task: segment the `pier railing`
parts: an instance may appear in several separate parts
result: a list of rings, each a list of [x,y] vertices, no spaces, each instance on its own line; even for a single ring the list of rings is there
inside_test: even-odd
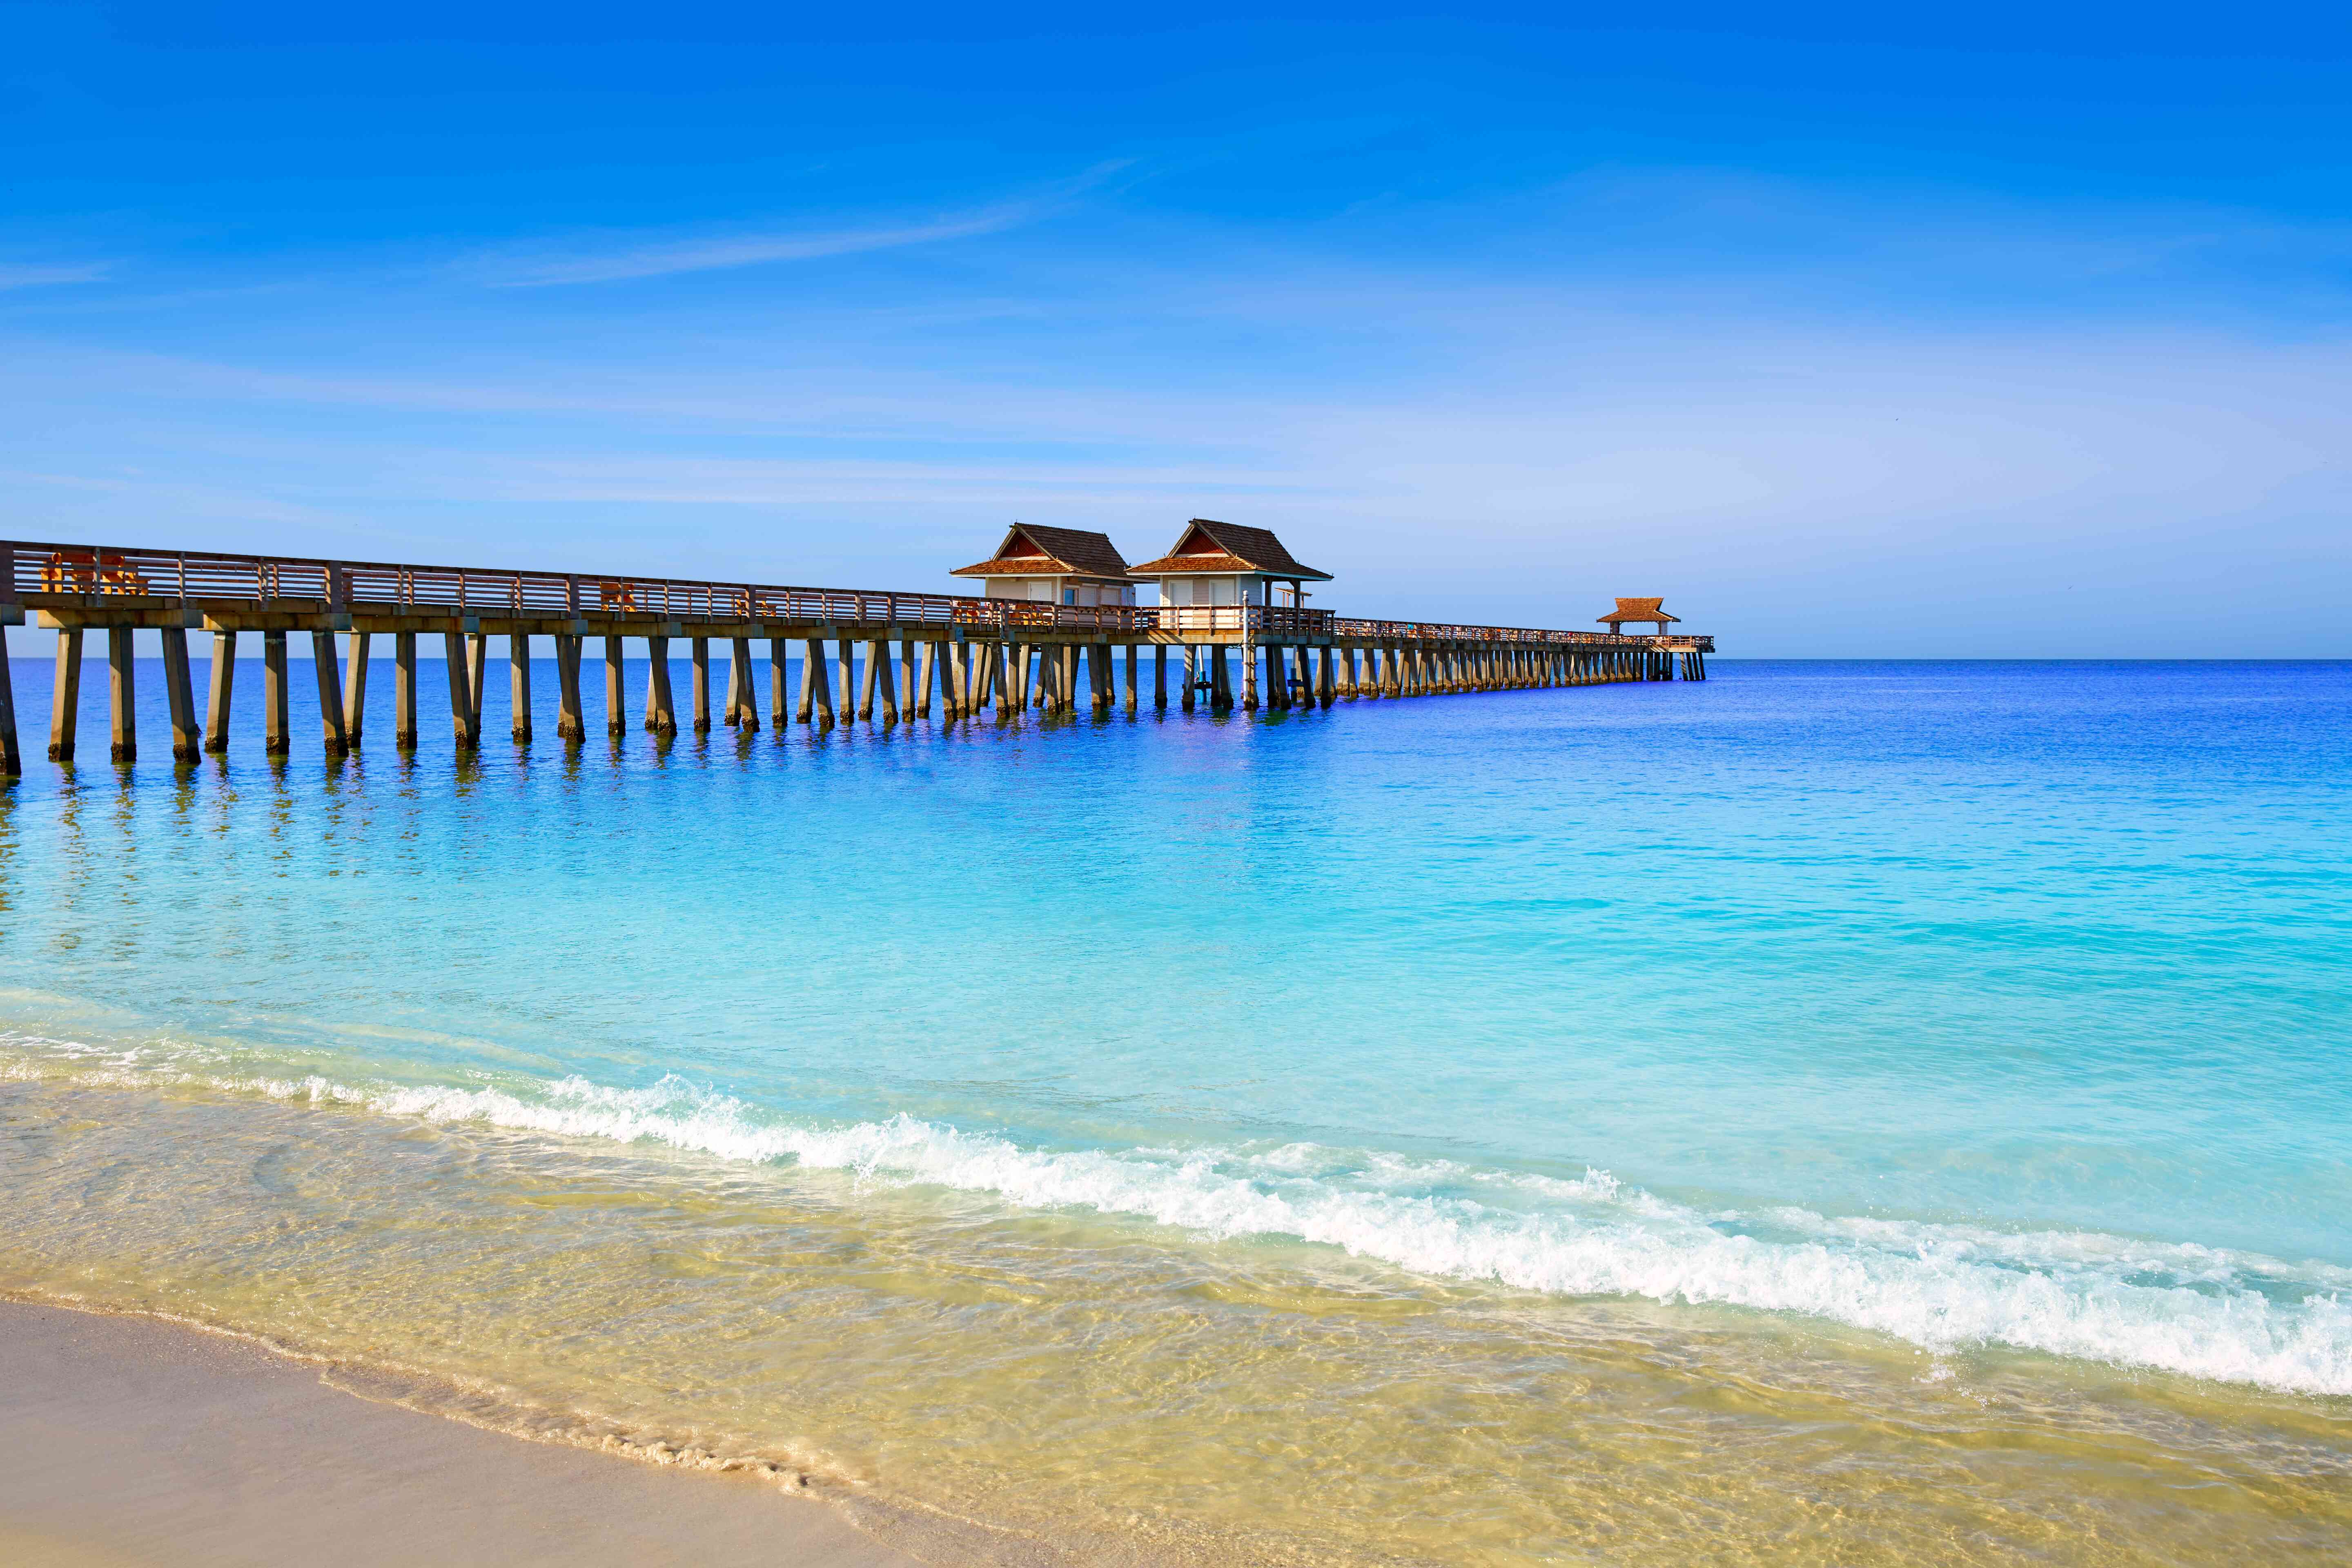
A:
[[[1634,647],[1649,639],[1607,633],[1339,617],[1331,611],[1284,605],[1079,605],[934,593],[760,584],[631,575],[448,567],[191,551],[0,541],[0,601],[105,609],[131,599],[224,602],[263,607],[289,603],[313,609],[548,620],[823,624],[955,628],[1017,638],[1023,632],[1374,641]]]

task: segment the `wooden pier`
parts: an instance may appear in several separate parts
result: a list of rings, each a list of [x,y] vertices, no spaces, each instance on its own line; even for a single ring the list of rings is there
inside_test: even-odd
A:
[[[1633,681],[1704,679],[1712,638],[1357,619],[1292,604],[1078,605],[927,593],[832,589],[0,541],[0,626],[34,623],[59,633],[47,755],[72,762],[86,633],[107,632],[112,760],[137,756],[131,633],[160,632],[174,759],[188,763],[229,746],[234,664],[241,634],[262,637],[265,751],[289,753],[288,636],[311,637],[324,752],[341,755],[362,742],[372,638],[393,638],[393,742],[402,749],[419,743],[418,637],[441,638],[455,744],[479,747],[488,637],[509,637],[513,741],[532,742],[529,637],[551,638],[559,683],[558,738],[578,742],[588,731],[581,674],[588,638],[602,639],[604,728],[615,737],[633,728],[622,676],[626,639],[644,639],[651,660],[641,723],[658,734],[679,730],[668,645],[690,642],[690,726],[707,731],[714,721],[708,646],[724,638],[732,653],[719,722],[756,731],[761,721],[752,643],[767,643],[770,724],[894,723],[976,717],[1171,706],[1276,710],[1366,700]],[[5,658],[0,658],[0,778],[22,773],[16,720]],[[188,644],[191,631],[213,636],[207,701],[199,724]],[[797,646],[803,662],[796,693],[788,689],[786,655]],[[348,635],[348,664],[338,660],[337,634]]]

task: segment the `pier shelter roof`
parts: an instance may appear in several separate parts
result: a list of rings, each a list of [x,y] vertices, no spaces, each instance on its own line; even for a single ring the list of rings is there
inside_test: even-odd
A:
[[[1616,627],[1626,622],[1654,624],[1662,627],[1667,624],[1678,624],[1679,618],[1663,612],[1663,597],[1620,597],[1616,598],[1614,611],[1596,618],[1597,622]]]
[[[1290,582],[1331,581],[1331,574],[1297,562],[1271,531],[1197,518],[1191,520],[1174,549],[1162,557],[1129,569],[1133,576],[1249,575]]]
[[[990,559],[952,570],[951,575],[980,578],[1055,577],[1100,584],[1126,585],[1134,582],[1125,560],[1103,532],[1014,523],[1007,531],[996,552]]]

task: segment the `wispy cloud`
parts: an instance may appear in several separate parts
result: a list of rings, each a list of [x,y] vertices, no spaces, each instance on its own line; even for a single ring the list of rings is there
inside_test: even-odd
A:
[[[493,287],[539,287],[612,281],[823,258],[940,242],[999,233],[1039,219],[1128,165],[1123,161],[1102,164],[1035,195],[919,221],[820,230],[789,229],[729,233],[607,234],[563,247],[506,249],[477,257],[469,265]]]
[[[102,262],[78,264],[26,264],[0,262],[0,290],[50,285],[94,281],[105,276],[110,264]]]

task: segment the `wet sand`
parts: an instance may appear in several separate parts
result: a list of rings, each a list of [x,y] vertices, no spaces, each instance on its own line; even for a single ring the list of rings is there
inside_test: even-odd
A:
[[[656,1468],[599,1453],[533,1444],[354,1396],[320,1383],[317,1369],[238,1341],[160,1322],[0,1300],[0,1560],[19,1568],[114,1568],[154,1564],[315,1565],[564,1563],[569,1568],[666,1562],[819,1568],[915,1568],[915,1560],[876,1542],[818,1501],[782,1494],[771,1481]]]

